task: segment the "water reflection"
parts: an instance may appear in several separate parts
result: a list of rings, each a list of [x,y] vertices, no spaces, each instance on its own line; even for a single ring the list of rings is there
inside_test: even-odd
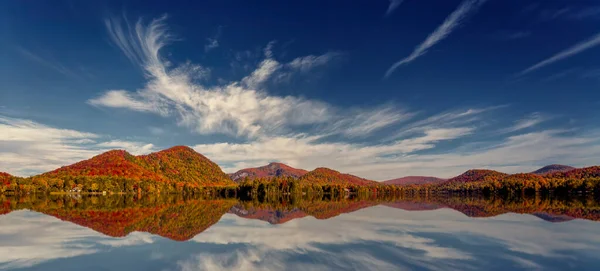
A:
[[[270,202],[253,200],[190,198],[172,195],[157,197],[114,196],[73,198],[68,196],[3,198],[0,220],[0,269],[51,270],[219,270],[243,269],[279,270],[334,269],[367,270],[466,270],[471,269],[504,270],[510,269],[579,270],[597,270],[600,266],[596,256],[600,251],[600,224],[591,220],[599,220],[600,204],[589,198],[564,200],[532,198],[527,199],[443,198],[333,199],[289,199]]]

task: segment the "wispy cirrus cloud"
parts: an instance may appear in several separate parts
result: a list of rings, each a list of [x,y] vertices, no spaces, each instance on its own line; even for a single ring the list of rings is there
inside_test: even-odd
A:
[[[305,73],[317,67],[325,65],[342,55],[338,52],[329,52],[322,55],[311,55],[296,58],[287,63],[282,63],[275,59],[273,49],[276,43],[271,41],[264,49],[264,58],[253,72],[236,82],[230,82],[214,86],[207,86],[195,79],[199,76],[206,76],[205,67],[188,63],[182,66],[175,66],[163,59],[160,52],[169,42],[172,35],[168,33],[165,22],[166,16],[151,21],[148,25],[139,20],[134,26],[124,25],[118,20],[108,19],[106,25],[113,42],[135,63],[140,65],[147,75],[148,81],[142,89],[134,92],[119,90],[110,90],[88,101],[92,105],[147,112],[176,117],[179,125],[190,128],[195,132],[201,134],[225,134],[241,137],[258,137],[268,134],[288,132],[296,126],[317,125],[332,122],[337,122],[346,117],[347,113],[343,110],[325,102],[292,96],[274,96],[267,93],[265,85],[276,76],[286,76],[297,73]]]
[[[492,38],[496,40],[507,41],[522,39],[526,38],[531,36],[531,32],[523,30],[500,30],[502,31],[498,31],[491,35],[491,39]]]
[[[220,38],[222,33],[222,26],[219,26],[217,30],[217,32],[214,37],[207,38],[207,42],[204,47],[204,51],[207,52],[208,52],[219,47],[220,46],[219,41]]]
[[[68,68],[58,61],[51,59],[47,59],[37,54],[35,54],[31,51],[22,47],[18,46],[15,50],[26,58],[31,61],[53,70],[69,78],[80,80],[84,78],[77,72],[72,69]]]
[[[456,10],[452,12],[438,28],[427,37],[425,41],[415,48],[413,52],[408,56],[392,65],[386,72],[384,76],[386,78],[388,77],[399,67],[407,64],[426,54],[430,48],[449,36],[456,28],[460,27],[467,17],[478,10],[480,6],[486,2],[486,0],[464,0]]]
[[[550,118],[538,112],[535,112],[519,120],[514,122],[514,125],[505,129],[503,129],[503,132],[508,132],[506,133],[514,132],[533,127],[541,123],[549,120]]]
[[[545,9],[541,11],[539,16],[540,20],[545,21],[560,19],[573,20],[573,21],[594,20],[600,19],[600,6],[569,6],[556,9]]]
[[[600,45],[600,33],[595,35],[564,50],[546,59],[541,61],[517,74],[517,76],[522,76],[554,63],[571,57],[593,48]]]
[[[389,5],[387,10],[386,11],[385,15],[386,17],[391,15],[404,1],[405,0],[389,0]]]

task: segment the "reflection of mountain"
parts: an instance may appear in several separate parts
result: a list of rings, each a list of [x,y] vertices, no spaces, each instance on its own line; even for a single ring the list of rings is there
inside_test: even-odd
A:
[[[434,198],[404,198],[390,202],[385,202],[381,204],[389,207],[411,211],[420,211],[433,210],[443,208],[449,208],[460,212],[470,217],[492,217],[508,213],[530,214],[549,222],[565,222],[576,218],[589,220],[600,221],[600,203],[589,199],[564,200],[544,200],[533,198],[522,198],[510,200],[505,200],[497,198],[492,199],[488,199],[476,197],[436,197]]]
[[[365,208],[377,205],[379,201],[341,199],[343,200],[317,200],[299,201],[294,207],[281,208],[264,205],[253,206],[252,203],[244,204],[239,204],[233,207],[229,212],[244,218],[261,220],[266,221],[272,224],[281,224],[294,219],[310,216],[320,219],[328,219],[344,213],[350,213]]]
[[[239,204],[232,207],[229,212],[243,218],[252,219],[256,219],[268,222],[271,224],[282,224],[292,220],[298,218],[306,217],[308,215],[303,211],[296,208],[289,210],[279,210],[272,208],[266,208],[262,209],[258,208],[250,208],[246,209],[243,205]]]
[[[112,237],[123,237],[135,231],[152,233],[172,240],[181,241],[188,240],[207,229],[214,224],[235,204],[236,200],[232,199],[190,200],[184,200],[180,198],[157,198],[150,200],[139,200],[133,197],[116,197],[88,197],[77,200],[72,198],[65,197],[49,200],[25,202],[15,209],[28,209],[45,214],[89,228]]]
[[[508,200],[497,198],[488,199],[480,197],[404,197],[400,196],[384,198],[344,198],[328,199],[300,198],[275,202],[243,201],[219,198],[214,199],[186,198],[180,195],[136,197],[132,196],[93,196],[76,198],[67,196],[40,198],[33,196],[18,198],[0,197],[0,214],[5,214],[14,210],[27,209],[48,215],[86,227],[109,236],[123,237],[134,231],[147,232],[178,241],[188,240],[201,233],[219,221],[225,213],[231,213],[243,218],[261,220],[273,224],[281,224],[308,216],[320,219],[328,219],[343,214],[378,205],[411,211],[435,210],[441,208],[451,208],[471,217],[491,217],[507,213],[530,214],[549,222],[565,222],[576,218],[600,221],[600,204],[588,198],[563,200],[545,200],[538,198],[520,198]]]
[[[564,222],[569,221],[574,219],[576,219],[572,217],[567,215],[558,215],[550,214],[542,212],[536,212],[531,214],[533,215],[547,221],[552,222]]]
[[[384,206],[387,206],[393,208],[402,209],[408,211],[422,211],[435,210],[446,207],[442,205],[434,203],[423,202],[413,201],[399,201],[395,202],[383,203]]]

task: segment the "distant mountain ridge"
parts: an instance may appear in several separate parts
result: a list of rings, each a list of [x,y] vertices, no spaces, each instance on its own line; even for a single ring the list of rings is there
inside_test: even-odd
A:
[[[553,165],[548,165],[541,168],[535,171],[534,171],[530,173],[541,175],[559,172],[565,172],[576,169],[575,167],[557,164],[551,164]]]
[[[249,168],[243,169],[229,175],[232,180],[237,182],[247,177],[250,179],[258,178],[279,177],[281,176],[286,177],[292,177],[296,179],[301,177],[308,172],[307,170],[299,169],[291,167],[282,163],[273,162],[268,165],[254,168]]]
[[[443,182],[447,180],[448,179],[436,178],[438,177],[422,176],[405,176],[407,177],[403,177],[395,179],[384,181],[382,183],[390,185],[402,185],[423,184],[434,184]]]
[[[327,168],[321,167],[309,172],[304,175],[299,179],[302,184],[310,185],[314,184],[323,185],[334,185],[349,186],[347,185],[361,186],[378,185],[379,182],[374,181],[355,176],[350,174],[346,174]]]
[[[504,173],[492,170],[482,169],[471,169],[462,174],[455,177],[449,179],[446,183],[466,183],[471,182],[484,181],[503,178],[509,175],[509,174]]]

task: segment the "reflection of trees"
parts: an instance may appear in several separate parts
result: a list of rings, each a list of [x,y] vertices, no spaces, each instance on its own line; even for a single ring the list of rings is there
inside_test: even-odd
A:
[[[9,204],[10,210],[27,209],[56,217],[62,220],[71,222],[94,230],[113,237],[123,237],[134,231],[148,232],[179,241],[187,240],[198,234],[217,222],[235,203],[236,199],[214,199],[186,198],[176,195],[139,197],[129,196],[115,196],[101,197],[91,196],[78,199],[67,196],[55,197],[25,197],[5,199]]]
[[[178,241],[188,240],[212,226],[226,213],[232,213],[244,218],[262,220],[274,224],[284,223],[293,219],[311,216],[320,219],[328,219],[338,215],[381,204],[390,207],[413,211],[431,210],[441,208],[451,208],[461,212],[470,217],[486,217],[500,215],[508,212],[534,215],[551,222],[559,222],[577,218],[600,221],[600,204],[591,197],[572,197],[563,199],[542,197],[445,197],[388,195],[383,197],[367,196],[336,197],[320,196],[283,196],[275,199],[263,198],[251,198],[247,199],[186,197],[182,195],[147,196],[125,195],[99,196],[50,196],[34,194],[18,197],[0,197],[0,214],[5,214],[15,210],[27,209],[45,214],[86,227],[113,237],[123,237],[134,231],[148,232]]]

